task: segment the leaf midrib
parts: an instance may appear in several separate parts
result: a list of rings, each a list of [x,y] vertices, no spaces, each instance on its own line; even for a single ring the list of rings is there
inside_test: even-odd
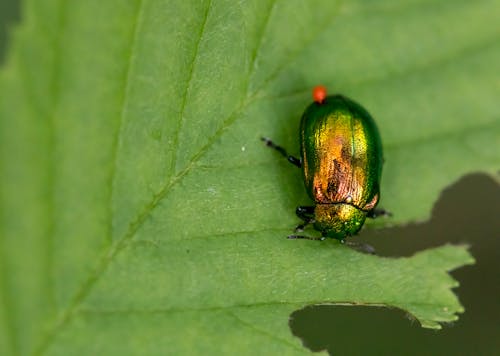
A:
[[[176,167],[178,155],[177,153],[179,149],[179,138],[185,116],[185,111],[187,100],[188,95],[190,90],[193,77],[194,70],[196,65],[198,61],[198,56],[200,45],[203,39],[208,18],[210,13],[211,5],[211,0],[207,0],[208,3],[205,10],[195,46],[194,51],[191,62],[188,68],[187,79],[184,91],[182,96],[179,116],[177,121],[177,125],[174,131],[173,135],[173,139],[172,148],[173,156],[170,167],[171,178],[176,172]]]

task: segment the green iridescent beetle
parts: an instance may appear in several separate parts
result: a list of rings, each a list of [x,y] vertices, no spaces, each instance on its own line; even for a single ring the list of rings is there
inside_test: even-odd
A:
[[[390,214],[382,209],[375,209],[380,197],[380,184],[383,160],[381,139],[375,122],[368,112],[359,104],[341,95],[326,96],[326,89],[322,86],[316,86],[313,91],[314,102],[307,107],[301,119],[300,132],[301,159],[288,155],[284,148],[273,143],[270,139],[261,138],[267,145],[277,150],[293,164],[302,168],[304,183],[310,198],[315,202],[315,206],[299,206],[296,210],[296,215],[304,221],[294,231],[303,231],[304,227],[311,223],[322,235],[318,238],[291,234],[288,238],[303,238],[317,240],[323,240],[328,237],[343,241],[347,237],[357,234],[365,222],[366,217],[373,217]]]

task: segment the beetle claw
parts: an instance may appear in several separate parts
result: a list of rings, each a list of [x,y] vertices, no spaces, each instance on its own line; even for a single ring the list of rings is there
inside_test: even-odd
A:
[[[382,209],[372,209],[372,210],[368,212],[367,217],[372,218],[376,218],[381,216],[388,217],[392,217],[393,214],[390,212],[386,210]]]
[[[304,225],[299,225],[295,228],[294,232],[303,232],[304,230]]]

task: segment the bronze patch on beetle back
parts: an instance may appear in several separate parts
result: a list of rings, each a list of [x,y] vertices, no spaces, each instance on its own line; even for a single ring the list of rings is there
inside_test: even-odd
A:
[[[367,145],[370,138],[363,120],[350,110],[347,105],[339,105],[337,110],[324,113],[315,117],[313,122],[309,122],[309,126],[302,127],[301,138],[303,147],[302,152],[302,158],[304,166],[304,176],[306,187],[310,187],[309,191],[313,193],[312,197],[318,204],[344,203],[351,204],[363,210],[368,210],[374,207],[378,200],[378,194],[375,196],[375,185],[373,181],[373,176],[367,176],[367,172],[373,163],[367,151]],[[342,103],[345,99],[335,98]],[[314,147],[314,150],[308,150],[307,147]]]

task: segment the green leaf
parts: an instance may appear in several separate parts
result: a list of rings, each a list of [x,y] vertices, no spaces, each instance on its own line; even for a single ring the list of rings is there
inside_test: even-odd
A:
[[[284,239],[297,222],[294,206],[308,202],[298,171],[260,143],[259,137],[265,134],[297,154],[297,126],[302,111],[310,100],[310,88],[320,82],[361,102],[377,119],[384,143],[385,155],[381,205],[395,214],[377,224],[388,225],[426,219],[440,191],[467,172],[480,171],[493,174],[499,165],[500,117],[498,108],[500,48],[498,25],[500,7],[497,1],[409,1],[395,5],[393,1],[200,1],[174,0],[98,1],[24,0],[23,24],[14,31],[7,63],[0,73],[1,221],[0,260],[0,354],[267,354],[308,352],[290,332],[287,322],[292,311],[309,304],[329,303],[399,307],[416,317],[424,327],[439,328],[439,323],[455,320],[463,309],[450,289],[459,285],[446,272],[474,261],[463,246],[445,246],[417,253],[409,258],[387,258],[363,255],[333,241],[319,243]]]

